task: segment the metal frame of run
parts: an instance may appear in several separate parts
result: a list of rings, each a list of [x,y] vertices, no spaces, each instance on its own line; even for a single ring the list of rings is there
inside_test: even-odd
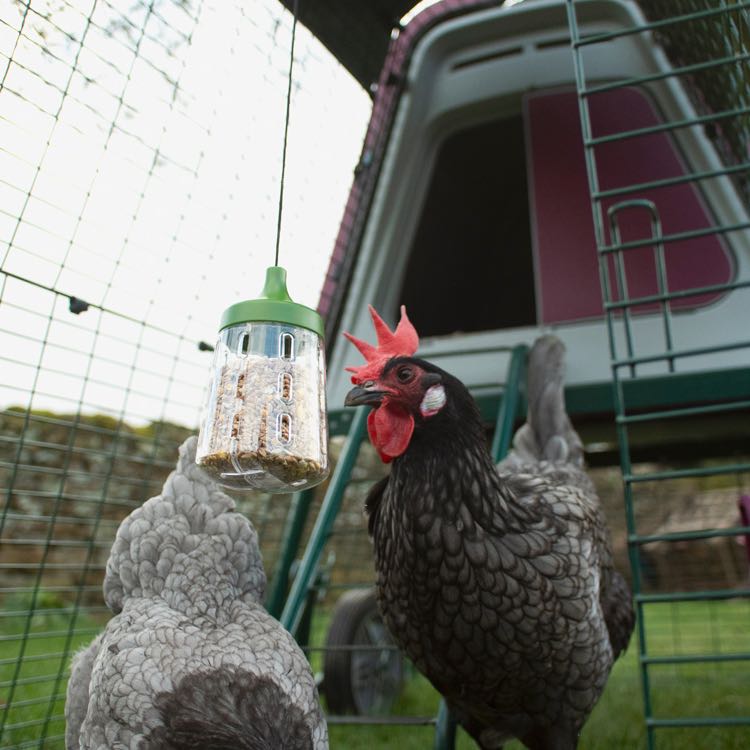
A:
[[[657,543],[675,547],[746,535],[750,529],[739,521],[729,528],[700,527],[646,534],[640,530],[639,512],[648,499],[644,491],[655,483],[736,475],[741,476],[750,471],[747,455],[717,463],[698,460],[687,466],[641,470],[632,462],[630,430],[633,425],[658,424],[667,420],[689,420],[710,414],[730,414],[748,410],[748,377],[744,368],[741,387],[734,393],[728,383],[737,371],[727,370],[712,392],[706,392],[699,376],[669,408],[638,405],[636,398],[644,369],[659,364],[666,372],[664,383],[680,381],[679,367],[695,356],[750,348],[750,339],[719,342],[715,345],[687,346],[674,340],[674,300],[715,291],[737,294],[748,287],[750,280],[737,275],[719,288],[702,287],[679,291],[670,290],[664,260],[666,249],[688,240],[711,235],[725,237],[747,235],[750,222],[723,223],[689,232],[665,232],[660,221],[658,200],[644,198],[643,193],[683,181],[704,192],[715,189],[715,178],[730,177],[746,209],[750,209],[748,185],[750,133],[750,93],[747,63],[750,46],[750,3],[725,0],[664,0],[638,3],[645,15],[640,25],[584,36],[580,31],[576,0],[566,0],[585,154],[611,358],[615,414],[624,487],[630,557],[638,622],[639,661],[648,748],[656,748],[660,730],[689,732],[692,739],[707,731],[745,733],[750,725],[750,710],[727,714],[704,705],[704,716],[691,713],[695,707],[687,702],[684,713],[665,713],[659,707],[659,670],[691,670],[699,664],[730,681],[734,675],[727,665],[746,670],[750,652],[714,642],[702,652],[682,653],[677,643],[655,650],[649,631],[651,608],[673,606],[679,603],[741,601],[750,595],[747,584],[707,590],[648,591],[644,576],[648,546]],[[598,158],[603,145],[663,132],[678,140],[679,133],[698,124],[713,142],[724,164],[723,169],[697,170],[678,178],[601,189]],[[626,87],[645,87],[669,79],[683,85],[696,103],[696,117],[669,120],[649,129],[596,135],[589,103],[600,93]],[[588,50],[602,50],[622,37],[636,34],[663,47],[672,66],[662,73],[596,83],[586,65]],[[652,249],[658,292],[646,296],[629,293],[625,265],[629,251],[644,247]],[[659,352],[642,353],[634,318],[647,304],[658,309],[652,324],[661,328],[663,346]],[[651,236],[636,240],[623,240],[619,221],[627,210],[645,211],[650,218]]]

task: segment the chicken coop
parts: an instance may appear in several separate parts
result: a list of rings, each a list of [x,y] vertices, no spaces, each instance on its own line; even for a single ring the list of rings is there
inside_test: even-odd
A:
[[[316,180],[329,173],[337,151],[351,151],[331,228],[318,251],[328,263],[317,305],[326,322],[329,420],[335,469],[326,485],[296,495],[237,494],[237,502],[258,530],[269,580],[266,604],[304,647],[318,679],[333,747],[470,747],[429,684],[396,649],[380,618],[373,592],[374,572],[363,507],[369,488],[387,471],[365,437],[366,412],[343,408],[356,353],[340,332],[369,339],[368,302],[393,324],[403,303],[421,336],[420,355],[458,376],[476,397],[495,459],[502,457],[525,413],[525,358],[539,333],[554,332],[567,346],[567,405],[609,520],[617,565],[633,584],[637,631],[581,737],[581,747],[734,749],[750,745],[750,500],[750,100],[750,3],[745,0],[369,0],[319,3],[300,1],[299,18],[306,29],[293,111],[308,119],[290,134],[290,164],[306,162]],[[107,556],[120,520],[159,489],[184,438],[197,430],[216,316],[203,318],[214,285],[241,298],[262,255],[240,256],[236,248],[272,243],[272,200],[245,178],[261,170],[281,128],[291,0],[224,3],[203,0],[12,2],[0,12],[1,225],[0,288],[1,394],[0,429],[0,748],[64,747],[63,705],[71,655],[103,628],[109,615],[100,593]],[[301,181],[296,240],[311,248],[304,222],[320,212],[319,185]],[[345,88],[366,130],[355,138],[330,105]],[[238,108],[249,86],[240,69],[266,94],[247,110]],[[309,251],[289,274],[314,277]],[[248,217],[248,205],[261,205],[259,228]]]

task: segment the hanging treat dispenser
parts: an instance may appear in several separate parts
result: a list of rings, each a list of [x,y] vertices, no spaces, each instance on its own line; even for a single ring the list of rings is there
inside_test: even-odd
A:
[[[257,489],[272,492],[290,492],[316,485],[328,475],[328,435],[325,393],[325,367],[322,318],[313,310],[292,301],[286,289],[286,271],[277,265],[267,269],[265,285],[260,297],[232,305],[223,314],[212,367],[212,377],[198,443],[196,462],[222,485],[235,490]]]

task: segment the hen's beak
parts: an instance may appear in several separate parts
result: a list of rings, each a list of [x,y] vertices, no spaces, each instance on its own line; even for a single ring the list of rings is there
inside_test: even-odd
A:
[[[379,406],[387,394],[386,392],[364,388],[357,386],[349,391],[345,398],[345,406],[356,406],[368,404],[375,406]]]

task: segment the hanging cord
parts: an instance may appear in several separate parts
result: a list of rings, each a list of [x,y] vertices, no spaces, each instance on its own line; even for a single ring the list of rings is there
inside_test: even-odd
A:
[[[298,18],[298,0],[295,0],[293,7],[293,18],[290,49],[290,55],[286,102],[286,109],[283,141],[279,196],[275,253],[275,260],[274,265],[278,267],[282,218],[285,178],[287,148],[291,98],[296,30]]]

